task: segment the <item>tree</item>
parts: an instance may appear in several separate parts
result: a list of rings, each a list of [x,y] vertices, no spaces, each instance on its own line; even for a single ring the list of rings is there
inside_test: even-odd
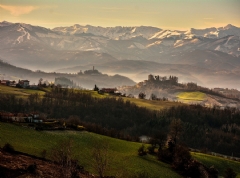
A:
[[[152,93],[150,97],[151,100],[157,100],[157,96],[156,95]]]
[[[180,136],[182,132],[183,128],[182,127],[182,123],[181,119],[173,119],[170,125],[170,136],[174,143],[175,144],[177,144],[177,140]]]
[[[93,149],[92,157],[93,159],[92,163],[93,169],[97,172],[100,177],[101,178],[103,178],[107,169],[108,169],[110,164],[109,163],[109,144],[106,142],[100,142],[100,141],[96,143],[94,148]]]
[[[189,151],[188,148],[180,145],[177,145],[174,150],[173,160],[172,165],[173,168],[179,171],[183,171],[183,172],[187,170],[189,164],[191,159],[191,156]]]
[[[61,140],[56,146],[52,148],[51,152],[51,156],[52,160],[53,160],[62,166],[62,175],[64,178],[77,177],[77,167],[78,165],[76,161],[74,160],[73,159],[73,150],[72,152],[73,145],[73,141],[70,139],[66,139],[68,140]]]
[[[143,146],[140,146],[138,150],[138,154],[139,156],[143,156],[147,154],[146,149],[144,144],[141,145]]]
[[[138,96],[140,100],[141,99],[145,99],[146,95],[145,93],[141,92],[140,92]]]
[[[99,91],[99,89],[95,83],[94,89],[92,90],[96,91]]]
[[[227,168],[224,173],[224,178],[235,178],[237,175],[232,168]]]

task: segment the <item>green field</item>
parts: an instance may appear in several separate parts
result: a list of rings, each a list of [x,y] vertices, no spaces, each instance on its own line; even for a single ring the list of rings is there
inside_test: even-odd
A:
[[[218,169],[220,175],[223,175],[226,168],[232,168],[237,174],[237,178],[240,178],[240,162],[238,162],[226,159],[223,158],[210,155],[208,155],[201,153],[192,153],[193,158],[197,159],[199,161],[209,167],[213,165],[214,165],[214,167]]]
[[[0,94],[12,94],[19,97],[25,97],[31,94],[33,94],[37,93],[41,95],[43,95],[46,93],[43,91],[30,89],[26,89],[20,88],[12,87],[1,85],[0,86]]]
[[[206,99],[206,94],[201,92],[181,92],[177,94],[177,98],[181,101],[183,101],[185,103],[196,102],[200,102]]]
[[[78,159],[80,164],[87,170],[93,173],[91,156],[93,147],[97,142],[106,142],[109,144],[110,162],[111,165],[108,174],[111,175],[131,173],[141,172],[146,171],[152,177],[180,177],[178,174],[171,170],[170,165],[157,161],[155,157],[150,155],[140,157],[137,155],[137,151],[141,144],[133,142],[129,142],[108,137],[92,133],[87,132],[67,131],[58,131],[54,132],[46,131],[41,132],[28,128],[0,122],[0,146],[3,146],[7,142],[11,144],[17,150],[34,155],[41,156],[41,152],[45,149],[47,150],[47,157],[49,157],[49,153],[52,147],[57,144],[60,140],[71,138],[74,144],[74,156]]]
[[[146,107],[147,109],[154,110],[160,110],[169,108],[175,106],[183,105],[183,104],[178,102],[162,101],[156,101],[144,99],[130,98],[122,98],[126,101],[129,100],[131,102],[135,103],[137,106],[142,107]]]
[[[142,107],[146,107],[147,109],[154,110],[160,110],[168,108],[175,106],[183,105],[183,104],[178,102],[162,101],[154,101],[145,99],[141,99],[133,98],[122,97],[123,100],[126,101],[128,101],[127,100],[136,104],[137,106]],[[0,85],[0,94],[12,94],[18,97],[21,97],[26,98],[28,95],[37,93],[41,95],[42,97],[45,93],[46,92],[50,92],[51,90],[51,88],[43,88],[42,90],[38,90],[26,89],[10,87],[2,85]],[[93,97],[100,98],[113,97],[117,97],[112,95],[106,94],[99,94],[95,91],[91,90],[85,90],[73,89],[77,92],[81,92],[84,93],[89,94]]]
[[[142,157],[137,156],[137,151],[141,144],[142,143],[129,142],[104,136],[84,131],[85,132],[71,131],[36,131],[32,129],[11,124],[0,122],[0,144],[1,148],[7,142],[11,144],[16,150],[38,156],[41,156],[41,153],[44,149],[47,150],[47,157],[49,157],[51,148],[55,146],[60,141],[66,139],[72,139],[74,144],[74,157],[78,159],[80,164],[84,166],[85,169],[91,172],[95,172],[92,168],[92,160],[91,156],[93,147],[97,142],[109,143],[110,162],[111,166],[108,172],[109,175],[132,173],[141,172],[145,171],[152,177],[181,177],[172,170],[169,165],[158,161],[154,156],[149,155]],[[209,167],[213,165],[219,170],[221,176],[227,167],[231,167],[234,171],[238,173],[238,178],[240,178],[240,163],[235,161],[229,160],[223,158],[207,155],[200,153],[192,153],[192,156]]]

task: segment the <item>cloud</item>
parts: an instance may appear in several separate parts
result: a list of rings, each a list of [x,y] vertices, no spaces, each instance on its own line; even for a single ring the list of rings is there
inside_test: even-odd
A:
[[[38,8],[39,7],[29,6],[17,6],[1,5],[0,3],[0,8],[4,9],[8,11],[14,16],[19,16],[23,14],[28,14],[34,10]]]

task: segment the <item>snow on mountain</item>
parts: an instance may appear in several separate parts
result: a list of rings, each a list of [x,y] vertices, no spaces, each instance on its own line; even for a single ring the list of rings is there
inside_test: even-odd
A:
[[[57,27],[52,30],[61,34],[70,34],[72,35],[86,33],[90,33],[97,36],[103,36],[108,38],[117,40],[120,39],[122,40],[131,38],[139,36],[143,36],[143,37],[148,39],[149,38],[159,31],[161,30],[161,29],[153,27],[142,26],[138,27],[124,27],[120,26],[114,27],[105,27],[107,28],[96,26],[98,27],[96,27],[89,25],[83,26],[75,24],[75,25],[68,27]]]
[[[57,27],[51,30],[46,28],[22,23],[12,23],[4,21],[0,23],[0,48],[4,49],[7,45],[9,48],[18,47],[18,45],[22,45],[29,49],[36,48],[35,50],[46,49],[50,48],[56,50],[66,50],[89,51],[93,51],[99,53],[107,53],[118,59],[147,60],[159,60],[159,55],[169,55],[174,52],[179,52],[188,50],[205,49],[219,51],[236,56],[240,56],[240,28],[230,25],[224,27],[216,28],[196,29],[192,28],[188,31],[170,30],[164,30],[159,28],[146,26],[132,27],[123,27],[119,26],[115,27],[99,27],[88,25],[84,26],[76,24],[69,27]]]

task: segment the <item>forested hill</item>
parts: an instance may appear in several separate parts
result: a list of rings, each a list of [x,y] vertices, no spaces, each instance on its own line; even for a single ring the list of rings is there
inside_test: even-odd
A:
[[[230,108],[222,110],[215,108],[207,108],[196,105],[181,105],[170,108],[157,111],[151,110],[138,106],[134,103],[117,97],[101,97],[103,98],[94,97],[90,94],[80,90],[72,90],[55,87],[48,92],[42,97],[37,94],[29,95],[27,99],[20,98],[13,95],[3,94],[0,95],[0,110],[11,112],[19,112],[23,113],[32,112],[37,112],[42,113],[49,118],[62,119],[66,119],[74,116],[76,119],[90,131],[118,138],[136,141],[140,135],[147,135],[153,137],[157,135],[162,135],[165,140],[169,131],[169,126],[173,119],[181,119],[182,132],[179,136],[179,142],[185,143],[188,147],[200,149],[204,149],[228,155],[240,156],[239,150],[240,146],[240,110]]]
[[[94,75],[89,73],[79,74],[60,73],[52,72],[49,73],[41,71],[45,69],[43,69],[35,71],[33,71],[26,69],[17,67],[0,60],[0,79],[4,78],[5,79],[16,80],[18,81],[19,79],[26,80],[26,79],[30,81],[30,84],[38,84],[40,78],[41,78],[45,81],[52,82],[57,78],[60,77],[64,77],[69,79],[79,86],[83,88],[92,89],[96,83],[99,87],[115,87],[125,85],[134,85],[135,83],[134,81],[124,76],[123,76],[116,74],[112,76],[105,74],[98,73]]]

